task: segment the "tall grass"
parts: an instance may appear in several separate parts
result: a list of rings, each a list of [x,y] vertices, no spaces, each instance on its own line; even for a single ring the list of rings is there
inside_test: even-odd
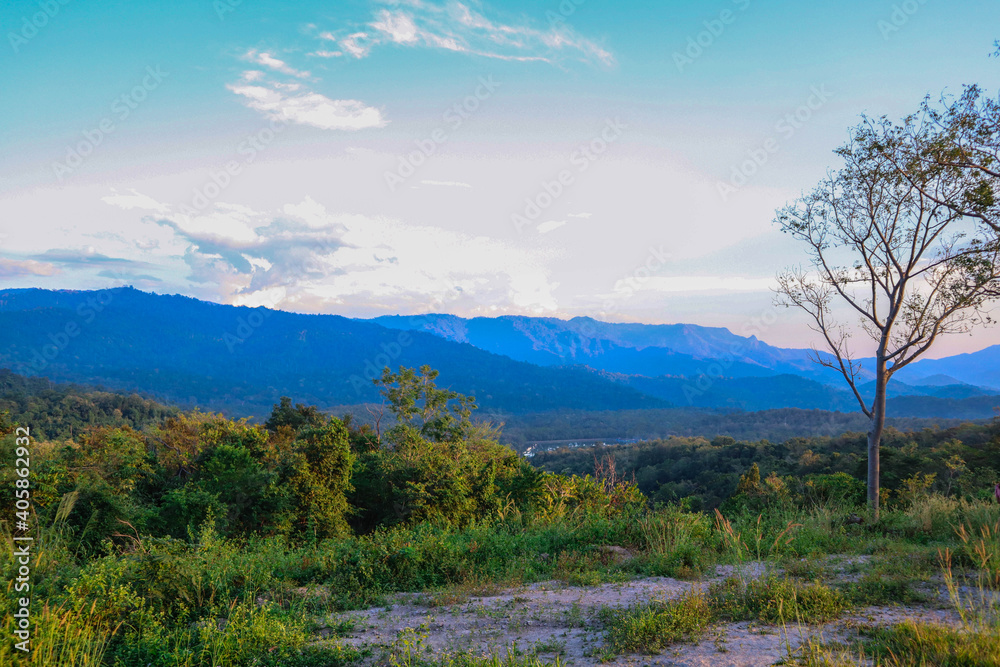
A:
[[[15,648],[13,640],[14,620],[10,614],[5,614],[5,621],[1,628],[6,641],[0,642],[0,665],[29,665],[41,667],[57,665],[61,667],[96,667],[102,665],[110,641],[121,625],[110,627],[98,620],[96,601],[90,608],[78,609],[45,605],[31,615],[31,626],[30,651],[26,653]]]
[[[397,592],[433,591],[444,602],[451,591],[494,590],[504,586],[559,578],[580,585],[650,574],[691,577],[706,573],[718,562],[736,564],[738,577],[707,594],[712,622],[751,618],[771,623],[809,623],[834,617],[849,605],[913,601],[904,580],[876,586],[872,576],[841,592],[821,584],[795,581],[744,571],[749,563],[762,560],[772,572],[806,557],[829,553],[870,554],[900,570],[904,563],[900,555],[942,553],[946,581],[972,632],[995,634],[996,591],[1000,560],[1000,508],[986,504],[928,498],[885,510],[879,522],[847,523],[845,518],[864,508],[838,507],[803,509],[782,505],[713,518],[674,507],[610,516],[582,513],[561,519],[531,519],[511,510],[502,518],[458,529],[428,524],[315,543],[295,544],[281,538],[222,539],[209,522],[187,539],[135,537],[107,547],[107,555],[87,559],[69,550],[65,526],[58,521],[38,531],[38,560],[34,568],[33,653],[23,664],[200,667],[204,665],[347,665],[359,657],[332,638],[316,645],[311,620],[331,612],[370,606]],[[680,608],[652,604],[615,618],[621,632],[612,640],[620,650],[652,650],[661,638],[679,642],[696,636],[706,620],[699,600],[687,600]],[[539,664],[515,656],[495,657],[451,656],[452,664]],[[621,545],[636,557],[626,563],[609,560],[599,545]],[[10,583],[15,568],[9,547],[0,556],[0,571]],[[12,635],[10,592],[0,604],[7,636]],[[0,643],[0,665],[18,659],[9,642]],[[930,562],[921,564],[910,576],[923,576]],[[798,568],[805,573],[817,559],[811,558]],[[304,596],[301,586],[320,593]]]

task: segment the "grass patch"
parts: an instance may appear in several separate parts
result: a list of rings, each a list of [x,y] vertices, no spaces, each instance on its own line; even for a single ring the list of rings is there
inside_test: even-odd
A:
[[[713,619],[713,612],[709,600],[701,593],[692,593],[676,600],[665,602],[656,602],[623,610],[604,609],[601,613],[601,620],[605,623],[608,642],[614,650],[620,653],[641,653],[655,654],[672,644],[682,641],[696,640],[702,635]]]
[[[914,579],[905,575],[899,576],[880,576],[873,574],[868,574],[856,581],[848,583],[842,587],[843,592],[846,597],[853,605],[862,606],[882,606],[892,604],[909,604],[926,602],[929,597],[913,588]]]
[[[758,620],[769,623],[799,622],[804,623],[819,623],[835,619],[850,606],[848,599],[840,592],[820,582],[803,583],[792,580],[769,577],[757,580],[745,581],[732,577],[710,587],[709,595],[714,610],[720,618],[731,621]]]
[[[880,664],[893,667],[1000,667],[1000,632],[996,628],[980,630],[959,630],[933,624],[918,623],[908,620],[900,624],[885,628],[869,628],[864,631],[866,652]]]

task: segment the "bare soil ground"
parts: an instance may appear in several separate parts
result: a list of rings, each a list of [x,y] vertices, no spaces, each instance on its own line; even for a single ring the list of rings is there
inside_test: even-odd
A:
[[[699,642],[675,644],[658,655],[614,655],[606,646],[598,614],[602,608],[621,608],[652,601],[674,599],[698,586],[703,588],[734,574],[733,566],[718,566],[715,576],[692,582],[660,577],[592,586],[569,586],[555,580],[487,594],[470,596],[442,593],[398,594],[390,605],[335,615],[326,619],[327,628],[320,628],[320,636],[328,636],[338,624],[351,623],[354,629],[341,642],[360,648],[367,646],[373,650],[369,665],[386,664],[390,649],[409,646],[413,653],[429,657],[464,651],[503,655],[513,646],[524,654],[536,654],[545,662],[558,656],[565,665],[669,665],[689,667],[761,667],[779,663],[811,636],[826,641],[849,642],[859,624],[894,624],[908,618],[951,625],[960,623],[957,614],[950,610],[939,582],[927,581],[926,592],[931,593],[931,601],[922,606],[873,607],[855,611],[837,621],[821,625],[782,627],[754,621],[713,626]],[[825,571],[832,581],[850,581],[866,557],[830,557]],[[744,577],[759,577],[767,572],[767,564],[756,562],[741,566],[739,574]]]

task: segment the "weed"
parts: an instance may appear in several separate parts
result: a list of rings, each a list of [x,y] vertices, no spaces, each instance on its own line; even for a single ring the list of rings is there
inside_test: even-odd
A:
[[[656,602],[623,610],[604,609],[601,613],[602,620],[605,624],[609,645],[620,653],[631,652],[658,653],[666,647],[679,641],[694,640],[702,636],[712,619],[712,610],[707,598],[700,593],[691,593],[678,599],[665,602]]]

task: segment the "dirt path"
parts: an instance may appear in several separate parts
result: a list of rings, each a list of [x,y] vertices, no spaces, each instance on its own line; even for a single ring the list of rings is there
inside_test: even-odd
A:
[[[330,627],[349,619],[355,628],[342,642],[350,645],[375,649],[370,665],[384,664],[388,647],[409,647],[417,655],[439,655],[463,651],[504,655],[511,646],[549,661],[559,655],[565,665],[649,665],[761,667],[778,663],[810,636],[828,641],[848,639],[852,623],[894,624],[906,618],[950,624],[958,623],[957,615],[940,606],[870,608],[854,612],[833,623],[818,626],[782,628],[757,622],[723,624],[712,627],[700,642],[676,644],[659,655],[613,655],[604,644],[604,634],[597,617],[601,608],[620,608],[651,601],[674,599],[697,587],[703,588],[732,574],[732,567],[719,567],[714,578],[691,582],[659,577],[620,583],[583,587],[568,586],[560,582],[544,582],[487,596],[450,601],[447,605],[427,594],[398,594],[391,605],[331,616],[328,622]],[[766,572],[764,564],[752,563],[741,569],[744,577],[758,577]]]

